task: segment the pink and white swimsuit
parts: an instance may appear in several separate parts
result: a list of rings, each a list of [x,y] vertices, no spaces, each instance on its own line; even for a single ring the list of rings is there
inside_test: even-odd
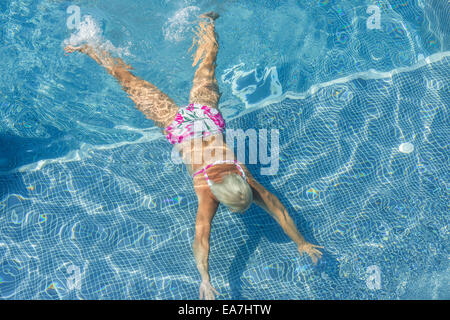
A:
[[[199,138],[222,133],[225,129],[225,123],[223,118],[217,109],[208,107],[209,106],[198,104],[190,104],[180,108],[173,121],[165,130],[167,134],[166,137],[171,144],[176,144],[194,138]]]
[[[246,175],[243,169],[239,164],[237,160],[220,160],[208,165],[194,173],[193,176],[194,177],[199,174],[203,173],[206,180],[210,188],[212,185],[212,183],[208,176],[206,171],[211,167],[218,164],[235,164],[236,168],[237,167],[241,174],[243,179],[246,180]]]

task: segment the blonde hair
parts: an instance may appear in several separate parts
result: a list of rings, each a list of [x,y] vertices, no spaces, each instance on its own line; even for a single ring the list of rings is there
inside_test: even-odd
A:
[[[247,182],[239,175],[234,173],[226,174],[221,183],[212,183],[211,190],[214,195],[218,201],[222,203],[228,207],[234,212],[243,212],[249,208],[253,200],[253,196],[251,188]]]

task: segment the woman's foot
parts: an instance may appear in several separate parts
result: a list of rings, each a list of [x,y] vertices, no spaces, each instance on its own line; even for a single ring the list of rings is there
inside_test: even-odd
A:
[[[216,19],[220,17],[221,16],[217,13],[213,11],[211,11],[200,15],[200,18],[205,18],[210,19],[210,22],[214,22]]]
[[[72,53],[76,51],[83,53],[87,55],[93,59],[99,64],[103,66],[108,70],[112,72],[117,65],[119,65],[127,69],[133,69],[127,65],[119,58],[113,58],[108,52],[100,50],[100,51],[88,44],[83,44],[85,45],[75,46],[69,45],[64,48],[65,52],[65,56],[68,53]]]
[[[82,51],[86,49],[87,45],[77,46],[75,46],[69,45],[64,48],[64,50],[68,53],[72,53],[76,51],[82,52]]]
[[[208,21],[200,21],[198,27],[194,31],[196,35],[193,39],[193,43],[189,51],[196,45],[197,47],[196,53],[194,55],[194,59],[193,66],[195,66],[198,62],[204,58],[209,57],[209,59],[215,60],[215,56],[217,55],[218,47],[217,36],[215,32],[215,27],[214,20],[220,16],[216,12],[210,11],[212,12],[205,13],[199,16],[201,19],[205,19]]]

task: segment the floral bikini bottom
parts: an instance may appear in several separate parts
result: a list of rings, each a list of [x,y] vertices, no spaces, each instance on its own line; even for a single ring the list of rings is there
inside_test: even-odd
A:
[[[180,108],[171,124],[165,129],[166,133],[166,137],[171,144],[176,144],[194,138],[204,137],[221,133],[225,130],[225,123],[223,118],[217,109],[208,107],[209,106],[198,104],[190,104]]]

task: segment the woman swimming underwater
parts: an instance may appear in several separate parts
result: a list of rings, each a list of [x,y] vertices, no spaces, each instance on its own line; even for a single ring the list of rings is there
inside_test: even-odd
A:
[[[108,52],[86,45],[77,47],[67,46],[64,50],[69,53],[77,51],[87,54],[116,78],[140,111],[162,129],[165,136],[178,150],[188,170],[192,174],[194,187],[198,200],[198,207],[195,226],[195,237],[193,243],[193,250],[197,266],[202,280],[199,291],[201,299],[214,299],[217,292],[210,283],[208,267],[209,243],[211,223],[220,203],[224,204],[234,212],[244,212],[254,202],[270,214],[280,225],[288,236],[296,243],[301,254],[306,252],[315,264],[322,254],[318,249],[323,247],[308,243],[298,231],[292,219],[279,199],[268,191],[255,180],[245,165],[237,161],[233,152],[223,141],[225,124],[218,108],[220,94],[215,74],[215,63],[219,47],[215,30],[215,20],[219,17],[215,12],[201,15],[194,42],[197,46],[193,66],[200,62],[194,76],[189,105],[180,108],[165,94],[152,84],[133,75],[130,71],[131,67],[127,65],[119,58],[113,58]],[[212,157],[219,160],[211,161]]]

